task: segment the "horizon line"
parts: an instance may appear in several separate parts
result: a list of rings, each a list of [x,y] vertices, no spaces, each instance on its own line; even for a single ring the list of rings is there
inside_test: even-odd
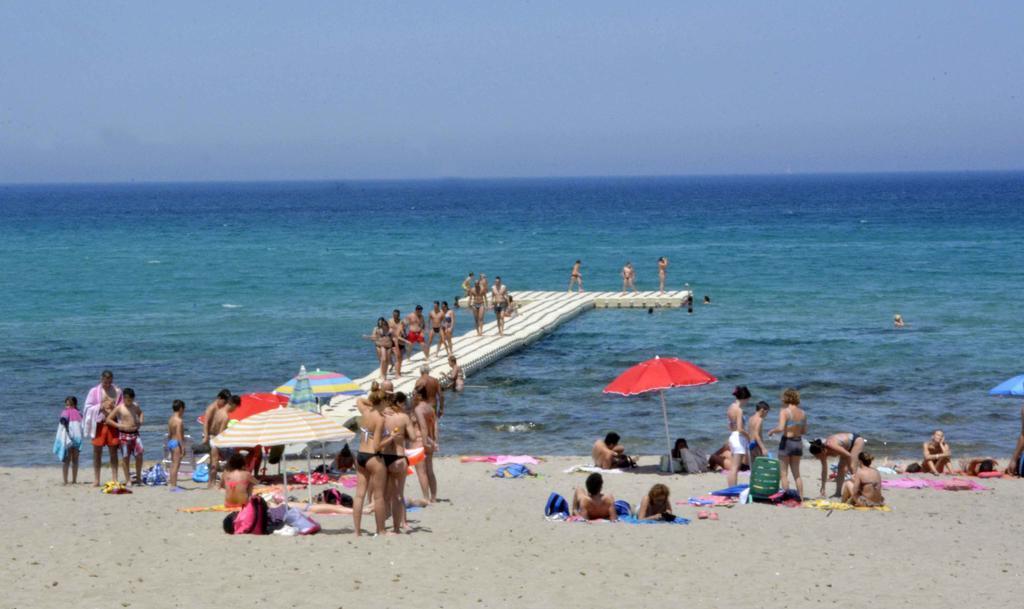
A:
[[[1024,167],[1011,169],[968,169],[872,171],[768,172],[738,173],[652,174],[594,174],[533,176],[527,175],[489,176],[468,177],[460,176],[408,177],[327,178],[237,179],[225,179],[111,180],[90,181],[80,180],[54,181],[0,181],[0,188],[16,186],[105,186],[150,185],[285,184],[352,183],[485,182],[507,181],[614,180],[728,178],[788,178],[842,176],[895,176],[967,174],[973,175],[990,174],[1009,174],[1024,173]]]

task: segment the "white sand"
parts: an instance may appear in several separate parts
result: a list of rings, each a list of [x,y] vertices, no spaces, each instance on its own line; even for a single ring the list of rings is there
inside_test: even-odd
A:
[[[89,486],[61,487],[59,469],[0,469],[0,480],[10,496],[3,533],[0,608],[73,607],[495,607],[867,607],[975,607],[1020,606],[1024,568],[1024,482],[1017,480],[984,481],[996,490],[982,493],[892,489],[885,494],[893,512],[834,512],[753,505],[718,510],[720,521],[694,521],[690,526],[558,523],[545,521],[541,511],[550,490],[567,496],[586,476],[560,472],[586,459],[558,457],[536,466],[541,479],[492,480],[493,465],[443,460],[438,466],[441,496],[450,500],[409,515],[416,532],[405,536],[355,539],[350,517],[319,517],[325,531],[312,537],[228,536],[221,531],[222,513],[180,514],[178,507],[221,503],[221,493],[203,490],[172,494],[164,487],[139,489],[127,496],[105,496]],[[723,475],[682,476],[629,473],[606,477],[606,489],[636,506],[651,483],[668,483],[674,501],[725,486]],[[677,514],[693,518],[698,508],[678,506]],[[407,494],[419,497],[418,485],[410,478]],[[813,492],[818,486],[805,476],[806,489]],[[805,473],[816,470],[805,460]]]

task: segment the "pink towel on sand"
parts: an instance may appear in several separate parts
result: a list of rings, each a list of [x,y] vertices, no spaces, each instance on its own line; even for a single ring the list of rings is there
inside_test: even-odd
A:
[[[974,481],[961,478],[956,478],[944,480],[938,479],[904,478],[890,480],[882,480],[882,487],[888,489],[911,489],[930,488],[938,490],[961,491],[959,490],[978,491],[982,491],[993,490],[989,487],[986,487]]]
[[[460,462],[465,463],[494,463],[498,465],[511,464],[535,465],[540,462],[535,458],[527,455],[490,455],[486,456],[464,456],[460,457]]]
[[[353,476],[343,476],[339,478],[339,481],[344,488],[355,488],[358,484],[357,476],[351,475]]]

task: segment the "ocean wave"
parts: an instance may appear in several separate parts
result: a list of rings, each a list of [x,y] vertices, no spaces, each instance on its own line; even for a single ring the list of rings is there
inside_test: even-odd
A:
[[[527,421],[529,422],[507,423],[500,424],[494,426],[495,431],[514,433],[522,433],[526,432],[541,431],[545,427],[541,424]]]
[[[147,260],[147,264],[160,264],[163,262],[162,261],[157,259]]]
[[[242,308],[242,305],[239,304],[225,303],[221,305],[221,306],[226,309],[233,309]]]

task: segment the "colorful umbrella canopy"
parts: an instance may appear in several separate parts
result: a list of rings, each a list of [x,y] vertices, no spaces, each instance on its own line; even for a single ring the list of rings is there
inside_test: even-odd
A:
[[[339,423],[317,414],[293,408],[281,407],[261,413],[253,415],[235,424],[211,440],[211,444],[218,447],[251,447],[259,445],[264,447],[320,441],[332,441],[351,438],[355,435]]]
[[[1024,375],[1019,375],[1002,383],[990,390],[989,394],[995,396],[1005,396],[1024,397]]]
[[[635,395],[664,389],[711,384],[717,382],[717,378],[691,363],[674,358],[656,358],[638,364],[625,371],[604,389],[604,393],[613,393],[623,395]]]
[[[314,397],[321,398],[330,397],[341,394],[350,395],[363,395],[365,392],[347,376],[336,372],[317,370],[308,374]],[[289,395],[293,392],[298,376],[273,390],[276,394]]]
[[[229,414],[229,420],[237,421],[242,420],[250,416],[288,404],[288,397],[271,393],[249,393],[241,396],[241,405]],[[200,424],[205,423],[205,415],[200,415],[197,419]]]
[[[295,408],[312,412],[319,412],[319,405],[313,392],[305,367],[301,365],[299,373],[294,384],[288,404],[289,408]]]
[[[661,399],[664,427],[668,449],[668,471],[672,471],[671,451],[672,447],[668,421],[664,390],[674,387],[685,387],[711,384],[717,382],[717,378],[691,363],[674,358],[663,358],[657,357],[638,364],[626,370],[602,391],[622,395],[636,395],[659,390]]]

